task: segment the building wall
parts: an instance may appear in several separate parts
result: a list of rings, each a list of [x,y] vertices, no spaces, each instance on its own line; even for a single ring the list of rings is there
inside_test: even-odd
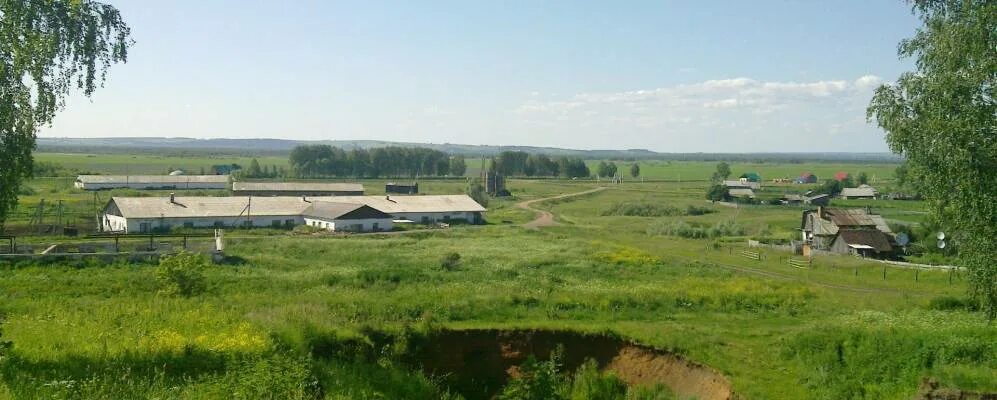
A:
[[[364,195],[364,191],[293,191],[295,190],[283,191],[257,190],[234,190],[232,195],[241,196],[255,196],[259,197],[288,196],[311,196],[315,197],[322,196],[360,196]]]
[[[370,232],[375,231],[374,225],[377,224],[377,231],[389,231],[393,229],[393,222],[391,218],[377,219],[330,220],[315,218],[305,217],[304,222],[306,225],[328,230],[333,231],[360,232]]]
[[[397,218],[410,220],[419,223],[427,223],[446,222],[452,220],[465,220],[468,222],[473,223],[477,222],[476,218],[478,218],[479,213],[473,212],[434,212],[430,213],[392,213]]]
[[[148,183],[90,183],[76,182],[75,186],[80,189],[87,190],[103,190],[119,188],[128,188],[140,190],[157,189],[171,189],[175,190],[194,189],[228,189],[228,184],[224,182],[186,182],[174,185],[172,184]]]
[[[142,233],[157,229],[163,229],[181,227],[207,228],[216,227],[216,222],[220,222],[223,227],[243,227],[246,221],[252,221],[252,227],[272,227],[275,220],[279,222],[281,227],[301,225],[304,221],[302,217],[298,215],[260,216],[255,215],[249,218],[245,217],[204,217],[182,218],[127,218],[111,215],[106,215],[103,221],[105,231],[112,231],[130,233]]]

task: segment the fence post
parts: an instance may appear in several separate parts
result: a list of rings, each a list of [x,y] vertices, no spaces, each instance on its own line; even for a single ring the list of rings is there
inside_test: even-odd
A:
[[[949,279],[949,284],[952,284],[952,280],[953,274],[954,269],[951,269],[950,267],[949,272],[950,270]]]
[[[883,270],[883,280],[887,280],[886,279],[887,268],[885,264],[884,263]]]
[[[918,280],[918,277],[920,269],[921,268],[915,268],[915,282],[919,281]]]

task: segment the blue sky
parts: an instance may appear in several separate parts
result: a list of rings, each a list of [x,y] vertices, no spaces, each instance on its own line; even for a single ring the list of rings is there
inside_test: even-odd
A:
[[[112,67],[106,87],[89,99],[73,96],[52,126],[42,130],[39,136],[84,137],[141,136],[324,139],[366,139],[443,143],[537,145],[579,148],[643,148],[671,152],[886,151],[882,131],[866,123],[863,111],[876,84],[892,81],[912,64],[896,57],[897,41],[912,34],[919,23],[902,1],[628,1],[624,2],[542,1],[426,1],[392,2],[181,0],[174,1],[110,0],[130,23],[136,43],[126,64]]]

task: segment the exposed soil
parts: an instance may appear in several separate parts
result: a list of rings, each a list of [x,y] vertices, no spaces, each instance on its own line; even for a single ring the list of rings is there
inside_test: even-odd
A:
[[[729,380],[717,371],[667,352],[606,335],[591,335],[566,331],[481,329],[469,330],[442,331],[429,338],[413,355],[415,360],[427,374],[440,378],[446,386],[470,399],[488,399],[494,396],[516,372],[518,366],[531,356],[539,360],[548,360],[551,353],[561,345],[563,369],[573,371],[588,359],[594,359],[602,370],[613,372],[629,385],[665,385],[682,398],[695,398],[703,400],[724,400],[734,398]]]
[[[537,215],[535,219],[523,225],[525,228],[532,229],[537,229],[541,227],[553,226],[557,224],[552,213],[544,210],[537,209],[532,207],[533,204],[550,200],[578,196],[600,191],[606,189],[605,187],[600,187],[580,192],[564,194],[551,197],[530,200],[518,203],[515,205],[519,208],[535,212]]]

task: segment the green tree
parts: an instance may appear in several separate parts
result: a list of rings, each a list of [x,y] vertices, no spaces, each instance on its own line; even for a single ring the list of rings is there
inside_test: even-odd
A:
[[[482,184],[479,179],[472,179],[468,184],[466,194],[482,206],[487,207],[488,201],[488,196],[484,186]]]
[[[997,264],[993,261],[997,250],[997,177],[997,93],[997,33],[997,2],[990,0],[918,0],[913,2],[913,10],[923,23],[912,38],[901,41],[898,51],[900,58],[914,58],[916,71],[903,73],[896,83],[880,86],[875,92],[866,114],[887,132],[886,140],[892,151],[904,155],[910,176],[918,182],[918,190],[933,206],[933,211],[959,246],[958,262],[969,269],[969,293],[991,319],[997,318]]]
[[[858,176],[857,177],[857,181],[859,185],[867,184],[869,183],[869,179],[868,175],[864,172],[860,172]]]
[[[127,49],[131,46],[130,29],[114,7],[94,1],[82,0],[0,0],[0,94],[0,178],[0,228],[16,204],[18,191],[24,179],[31,176],[37,128],[50,123],[64,105],[64,98],[74,88],[89,96],[103,83],[107,70],[112,63],[127,61]]]
[[[609,164],[604,161],[600,161],[596,169],[597,175],[600,177],[606,177],[608,176],[609,168]]]
[[[714,184],[709,187],[706,194],[706,199],[714,201],[724,201],[729,198],[727,188],[721,184]]]
[[[722,162],[716,165],[716,170],[710,179],[715,183],[717,183],[727,179],[731,174],[731,170],[729,165],[726,162]]]
[[[263,171],[257,159],[253,158],[248,168],[245,172],[245,176],[249,178],[258,178],[263,176]]]
[[[611,177],[615,177],[618,171],[618,168],[615,162],[610,162],[607,164],[606,175],[604,176]]]
[[[635,163],[630,166],[630,173],[631,177],[635,178],[639,177],[640,173],[640,167],[638,163]]]
[[[449,163],[449,174],[452,176],[464,176],[467,168],[464,156],[458,155],[450,158]]]

